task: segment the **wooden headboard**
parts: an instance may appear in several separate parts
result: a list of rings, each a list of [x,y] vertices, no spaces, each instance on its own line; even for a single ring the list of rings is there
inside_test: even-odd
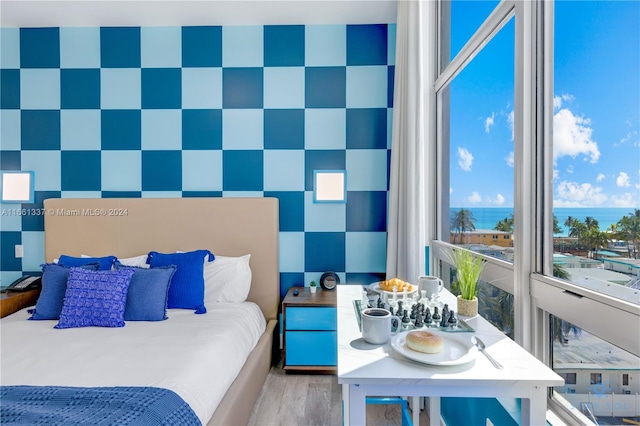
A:
[[[48,263],[62,254],[77,256],[84,255],[99,256],[113,255],[123,258],[144,254],[150,251],[169,252],[207,249],[215,254],[227,256],[238,256],[251,253],[252,285],[248,299],[260,306],[267,320],[276,318],[280,299],[278,243],[279,237],[279,207],[277,198],[106,198],[102,199],[48,199],[44,201],[45,215],[45,255]]]

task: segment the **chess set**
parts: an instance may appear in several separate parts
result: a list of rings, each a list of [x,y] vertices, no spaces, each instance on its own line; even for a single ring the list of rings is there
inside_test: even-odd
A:
[[[391,314],[399,317],[402,325],[402,331],[407,331],[419,329],[436,329],[447,332],[472,332],[475,330],[462,319],[458,318],[454,310],[450,309],[448,304],[442,304],[435,300],[424,299],[418,300],[414,300],[406,299],[389,302],[386,297],[378,295],[377,299],[370,299],[364,291],[362,300],[354,300],[353,302],[359,326],[361,329],[361,315],[362,311],[368,308],[380,308],[388,310]]]

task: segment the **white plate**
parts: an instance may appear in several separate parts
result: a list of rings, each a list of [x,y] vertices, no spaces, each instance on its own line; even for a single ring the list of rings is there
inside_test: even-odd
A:
[[[391,345],[394,350],[400,354],[412,360],[426,364],[443,366],[465,364],[475,359],[478,352],[477,347],[472,344],[470,335],[466,333],[449,333],[432,330],[429,331],[442,337],[444,341],[444,348],[439,354],[428,354],[412,350],[406,346],[406,338],[407,332],[402,332],[394,336],[391,341]]]
[[[371,284],[367,286],[366,286],[368,290],[378,293],[385,293],[391,296],[393,296],[393,291],[389,291],[383,290],[380,289],[380,284],[379,282],[375,282]],[[407,294],[411,295],[418,292],[418,286],[412,284],[412,291],[408,291]],[[399,291],[396,293],[400,296],[404,295],[402,291]]]

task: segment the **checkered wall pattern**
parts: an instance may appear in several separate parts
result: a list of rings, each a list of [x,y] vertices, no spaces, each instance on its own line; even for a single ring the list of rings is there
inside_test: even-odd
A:
[[[282,290],[309,282],[328,270],[336,271],[344,282],[367,283],[379,279],[385,271],[388,176],[395,47],[395,26],[382,25],[169,27],[35,28],[0,28],[0,169],[5,170],[35,170],[36,203],[22,208],[39,207],[47,197],[111,197],[270,196],[280,198],[280,249]],[[44,260],[43,216],[12,214],[15,205],[3,204],[0,219],[2,283],[7,285],[24,271],[36,271]],[[347,169],[347,204],[313,204],[313,171],[317,169]],[[25,258],[14,258],[14,245],[24,244]]]

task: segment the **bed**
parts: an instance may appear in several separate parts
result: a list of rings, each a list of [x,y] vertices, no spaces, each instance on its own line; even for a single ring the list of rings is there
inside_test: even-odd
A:
[[[206,249],[215,255],[233,258],[250,254],[251,284],[247,300],[241,303],[206,303],[207,313],[199,316],[189,309],[168,309],[166,321],[132,321],[120,328],[84,327],[67,330],[54,329],[55,321],[27,321],[30,314],[24,309],[1,320],[1,384],[5,388],[17,385],[77,387],[90,387],[99,389],[152,387],[174,391],[194,412],[202,424],[215,425],[246,424],[277,352],[276,326],[280,295],[279,284],[278,245],[279,223],[278,200],[273,198],[219,198],[131,199],[45,199],[45,255],[47,264],[63,254],[79,257],[83,255],[100,256],[114,255],[119,259],[132,258],[148,252],[172,253]],[[222,330],[232,330],[231,337],[223,335]],[[246,349],[235,349],[236,342]],[[201,352],[204,358],[192,355]]]

